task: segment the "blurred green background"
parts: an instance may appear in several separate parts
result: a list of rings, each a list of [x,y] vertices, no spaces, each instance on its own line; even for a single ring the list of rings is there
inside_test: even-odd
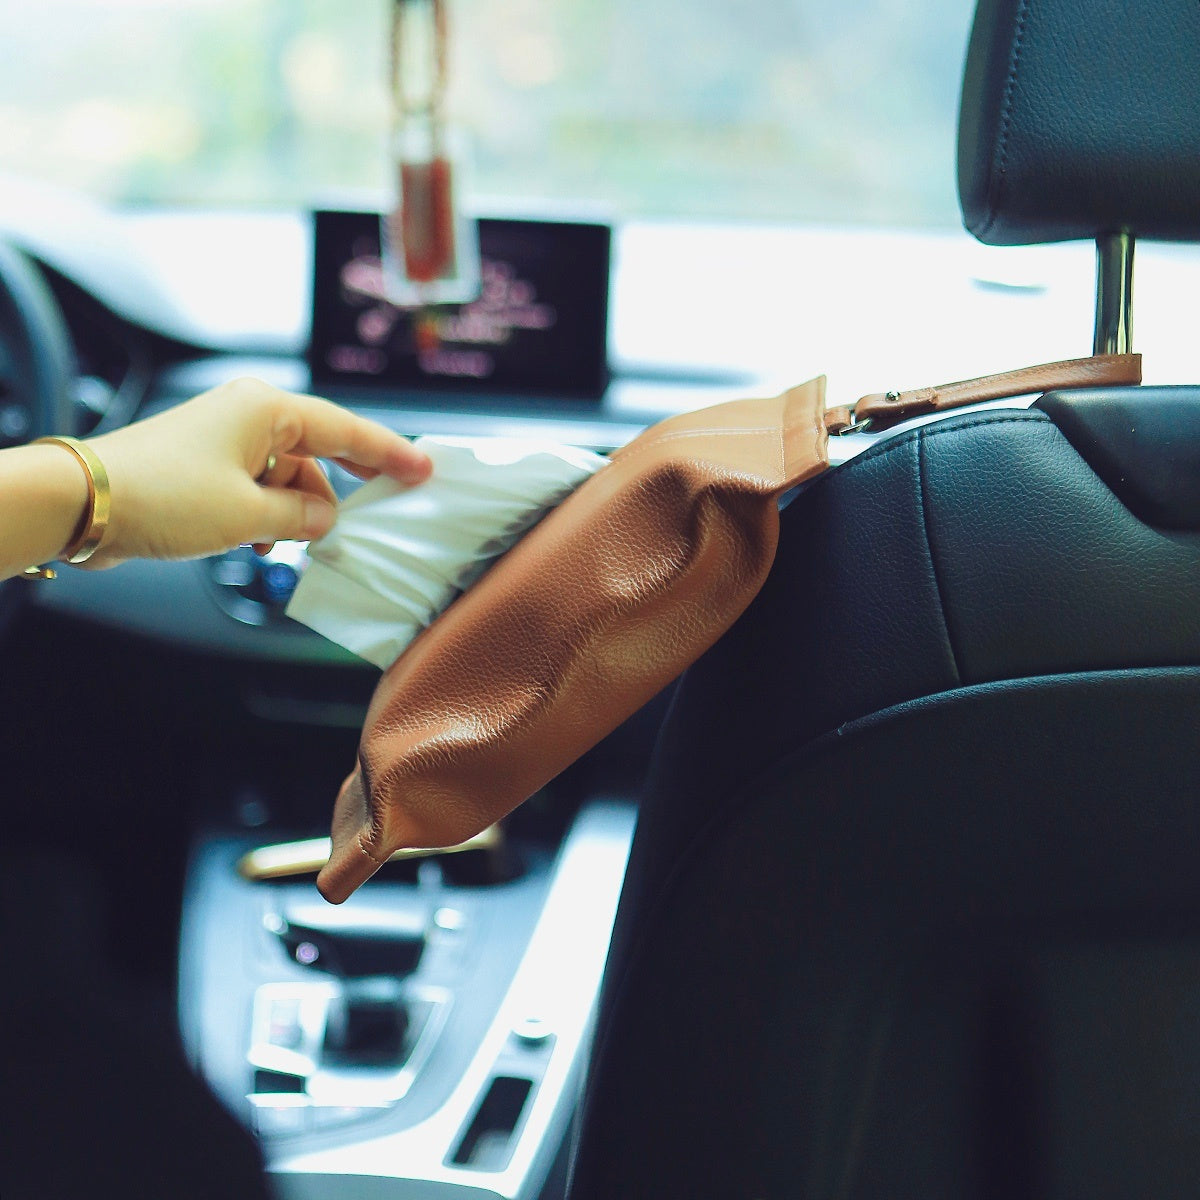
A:
[[[473,144],[472,191],[479,196],[596,205],[619,217],[678,217],[914,226],[958,225],[952,170],[958,89],[972,0],[724,0],[450,0],[452,111]],[[302,207],[355,193],[383,196],[387,188],[389,107],[385,70],[391,0],[0,0],[0,169],[66,185],[125,203]]]

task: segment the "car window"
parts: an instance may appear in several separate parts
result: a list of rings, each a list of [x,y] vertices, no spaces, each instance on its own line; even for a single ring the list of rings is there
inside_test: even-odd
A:
[[[452,4],[452,108],[473,139],[473,191],[480,196],[596,204],[619,216],[732,218],[950,226],[959,222],[951,178],[958,84],[972,5],[969,0],[933,0],[917,7],[894,0],[751,0],[699,5],[690,0],[459,0]],[[389,0],[0,0],[0,168],[133,203],[308,205],[349,193],[382,194],[387,182],[385,65]]]

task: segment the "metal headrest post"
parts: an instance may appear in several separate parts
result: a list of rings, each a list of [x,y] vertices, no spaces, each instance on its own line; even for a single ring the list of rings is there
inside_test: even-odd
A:
[[[1128,230],[1097,237],[1097,276],[1095,322],[1093,354],[1129,354],[1132,348],[1132,331],[1131,320],[1134,238]]]

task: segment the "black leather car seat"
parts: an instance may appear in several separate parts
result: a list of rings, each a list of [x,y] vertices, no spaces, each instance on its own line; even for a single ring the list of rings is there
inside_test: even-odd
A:
[[[642,811],[608,967],[570,1192],[572,1200],[626,1197],[853,1198],[1197,1196],[1200,1178],[1200,388],[1143,388],[1044,396],[1030,409],[964,414],[894,435],[812,483],[786,508],[775,570],[746,616],[681,681],[663,730]],[[1200,237],[1200,7],[1189,0],[982,0],[968,55],[961,123],[960,192],[968,227],[986,242],[1101,239],[1097,349],[1125,348],[1133,237]]]

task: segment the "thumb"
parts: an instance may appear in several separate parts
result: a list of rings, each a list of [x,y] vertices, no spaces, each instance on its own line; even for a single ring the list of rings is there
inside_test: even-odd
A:
[[[254,530],[245,540],[257,543],[267,543],[279,540],[314,540],[327,534],[336,520],[336,508],[327,501],[307,493],[292,489],[267,487],[260,489],[259,513]]]

